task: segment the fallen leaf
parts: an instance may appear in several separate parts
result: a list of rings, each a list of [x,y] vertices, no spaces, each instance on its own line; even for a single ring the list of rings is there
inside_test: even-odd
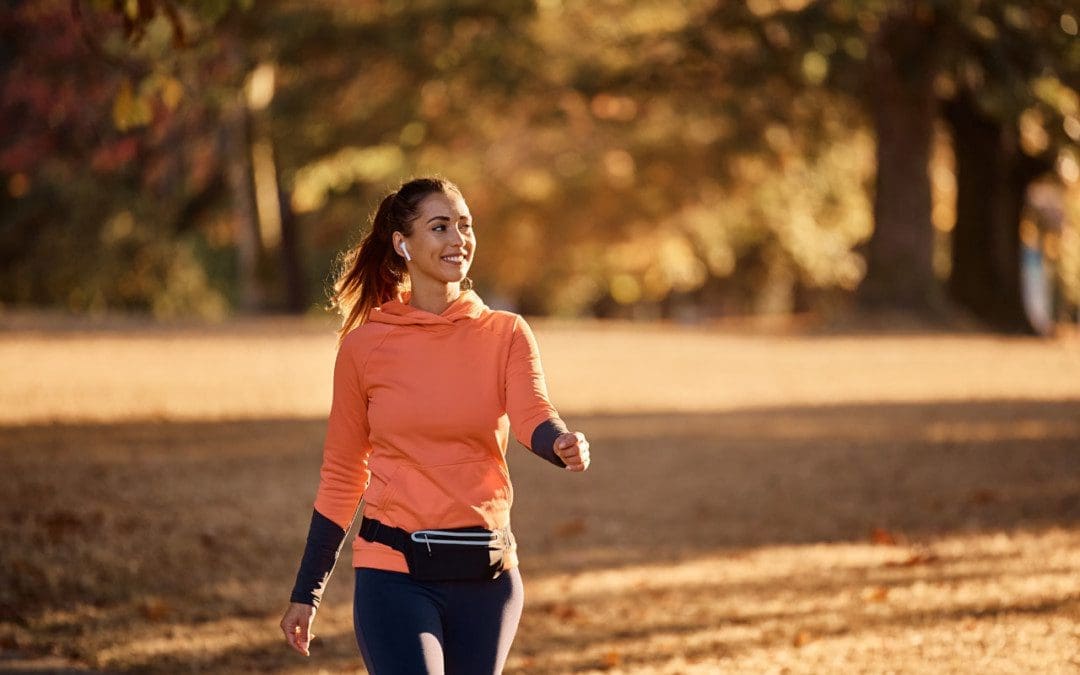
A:
[[[568,620],[577,618],[579,613],[574,606],[567,603],[560,603],[556,602],[545,606],[541,609],[546,613],[561,620]]]
[[[968,502],[975,504],[985,504],[999,501],[999,496],[996,491],[989,489],[980,489],[971,493]]]
[[[586,525],[584,519],[580,518],[574,518],[562,522],[555,526],[553,531],[555,536],[561,538],[567,538],[582,535],[586,530]]]
[[[794,635],[793,644],[796,647],[801,647],[812,641],[813,637],[807,630],[800,630]]]
[[[171,611],[169,604],[163,599],[155,597],[149,597],[142,603],[141,610],[145,618],[151,621],[158,621],[166,618]]]
[[[56,510],[44,515],[41,520],[50,540],[55,543],[59,541],[68,535],[80,532],[86,524],[83,518],[75,512],[64,510]]]
[[[872,543],[878,545],[895,545],[898,543],[896,538],[892,532],[880,527],[873,527],[870,532],[870,538]]]
[[[893,567],[901,566],[906,567],[935,562],[939,560],[939,556],[927,549],[921,549],[911,553],[908,558],[901,561],[889,561],[885,563],[886,566]]]
[[[864,590],[862,594],[863,599],[870,602],[881,602],[887,599],[889,591],[887,587],[878,585]]]

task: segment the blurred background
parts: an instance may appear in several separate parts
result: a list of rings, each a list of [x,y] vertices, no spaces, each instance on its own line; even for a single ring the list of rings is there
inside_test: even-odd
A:
[[[488,304],[532,314],[693,321],[732,316],[819,316],[888,311],[946,323],[960,317],[992,331],[1052,334],[1056,324],[1075,323],[1080,302],[1080,46],[1077,8],[1066,0],[1027,2],[936,0],[754,0],[746,2],[439,2],[184,0],[40,0],[6,4],[0,22],[0,65],[0,308],[43,307],[92,316],[114,311],[216,320],[239,313],[321,313],[335,255],[364,234],[377,199],[408,177],[436,172],[460,184],[476,219],[480,253],[471,274]]]
[[[42,0],[4,3],[0,11],[0,673],[359,673],[352,623],[351,551],[344,549],[319,611],[310,660],[289,652],[278,627],[305,543],[326,432],[338,320],[324,309],[338,256],[366,233],[379,198],[411,176],[439,173],[460,185],[477,224],[478,254],[470,274],[487,305],[525,314],[536,331],[551,399],[570,428],[587,433],[593,452],[588,473],[567,475],[513,443],[507,454],[515,485],[514,526],[528,598],[507,673],[619,673],[1076,672],[1080,662],[1080,10],[1074,0],[419,1],[387,0]]]

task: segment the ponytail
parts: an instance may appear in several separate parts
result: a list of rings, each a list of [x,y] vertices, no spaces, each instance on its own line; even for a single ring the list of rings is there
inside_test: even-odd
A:
[[[404,260],[393,249],[393,233],[398,230],[408,237],[411,233],[413,221],[418,214],[421,201],[430,194],[437,192],[460,192],[456,185],[445,179],[435,177],[410,180],[383,198],[371,219],[372,229],[360,242],[340,255],[337,260],[335,278],[328,308],[342,316],[342,327],[337,331],[339,348],[348,332],[366,322],[372,309],[398,296],[399,292],[410,288],[409,278]],[[462,290],[470,289],[473,283],[467,277],[462,283]]]

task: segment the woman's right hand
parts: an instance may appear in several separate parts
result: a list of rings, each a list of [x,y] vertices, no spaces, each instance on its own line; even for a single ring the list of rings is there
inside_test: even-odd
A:
[[[301,603],[292,602],[287,609],[280,624],[288,643],[291,647],[305,656],[310,656],[309,648],[310,642],[315,636],[311,633],[311,629],[316,610],[314,606]]]
[[[589,444],[583,432],[568,432],[559,435],[555,440],[553,447],[555,453],[563,462],[569,471],[582,472],[588,469],[590,462]]]

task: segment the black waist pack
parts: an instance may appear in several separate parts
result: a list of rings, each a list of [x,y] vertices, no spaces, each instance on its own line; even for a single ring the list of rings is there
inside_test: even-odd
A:
[[[491,530],[478,526],[455,528],[422,530],[411,532],[384,524],[377,520],[363,516],[359,534],[364,540],[386,544],[402,553],[406,559],[410,575],[415,579],[429,581],[464,580],[489,580],[497,578],[505,568],[506,556],[514,541],[509,528]]]

